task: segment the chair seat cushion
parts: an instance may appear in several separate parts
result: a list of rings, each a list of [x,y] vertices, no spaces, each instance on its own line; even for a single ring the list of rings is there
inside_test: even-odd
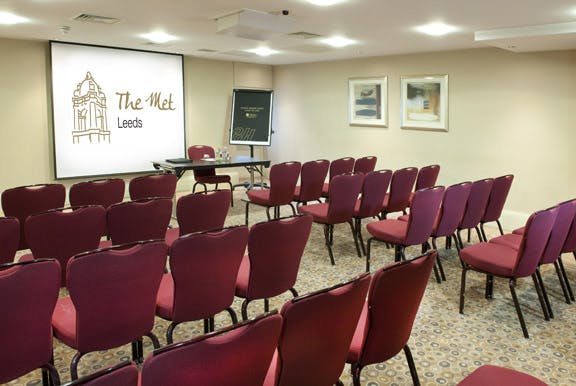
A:
[[[242,260],[240,266],[237,278],[236,285],[235,295],[239,297],[246,298],[247,296],[249,280],[250,272],[250,263],[249,256],[245,255]]]
[[[323,184],[322,193],[322,197],[328,197],[329,191],[329,183],[325,183]]]
[[[507,386],[511,385],[534,386],[542,386],[547,384],[532,376],[515,370],[491,365],[483,365],[477,369],[458,384],[460,386],[484,386],[488,385],[493,386]]]
[[[199,183],[209,184],[224,183],[228,183],[231,181],[231,177],[228,175],[214,175],[212,176],[197,176],[195,177],[195,181]]]
[[[483,272],[491,273],[497,276],[506,277],[512,277],[517,260],[518,251],[507,246],[493,243],[487,243],[483,242],[466,247],[460,253],[460,258],[466,263],[476,269]]]
[[[313,217],[313,221],[319,223],[325,224],[329,224],[327,216],[328,214],[328,203],[320,203],[316,204],[301,206],[298,209],[299,213],[304,214],[309,214]]]
[[[270,190],[268,189],[262,189],[260,190],[251,190],[247,192],[247,196],[250,201],[256,204],[267,206],[269,206],[270,200]]]
[[[293,201],[299,201],[300,199],[300,194],[301,190],[300,186],[296,186],[295,189],[293,196]]]
[[[171,274],[168,273],[163,275],[158,292],[157,296],[156,305],[156,314],[161,317],[167,320],[172,320],[174,300],[174,282]]]
[[[368,223],[367,228],[368,232],[374,237],[380,240],[393,244],[400,245],[404,245],[405,240],[408,227],[408,222],[392,219],[386,220],[384,220]]]
[[[275,350],[272,360],[265,379],[263,385],[264,386],[275,386],[276,384],[276,379],[278,378],[279,372],[279,361],[278,350]]]
[[[28,253],[23,255],[17,260],[20,262],[22,262],[34,260],[34,257],[32,253]]]
[[[396,219],[400,221],[403,221],[408,222],[409,220],[409,215],[402,215],[396,218]]]
[[[520,227],[522,228],[518,228],[512,231],[514,232],[511,233],[516,234],[524,234],[525,230],[525,227]]]
[[[56,304],[52,317],[52,323],[54,336],[68,346],[73,348],[77,348],[76,339],[76,311],[70,297],[66,297],[64,298],[59,298]]]
[[[357,326],[352,340],[347,358],[347,363],[358,363],[360,359],[360,355],[365,341],[368,328],[368,304],[369,303],[365,302],[363,309],[359,318]]]
[[[166,231],[165,236],[165,240],[166,244],[170,247],[175,240],[179,238],[180,234],[180,229],[177,227],[173,228],[168,228]]]
[[[507,234],[493,238],[488,241],[491,243],[498,244],[502,245],[507,246],[516,250],[518,250],[520,246],[521,242],[523,236],[519,234]]]
[[[112,245],[112,240],[103,240],[101,241],[100,242],[98,248],[104,248],[111,247]]]

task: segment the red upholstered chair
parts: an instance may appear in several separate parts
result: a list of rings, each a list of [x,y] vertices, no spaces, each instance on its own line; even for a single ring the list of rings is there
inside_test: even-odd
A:
[[[13,262],[16,253],[18,249],[20,236],[20,225],[18,219],[14,217],[0,217],[0,264],[4,264]]]
[[[19,250],[28,249],[28,244],[24,235],[24,226],[26,218],[31,214],[57,208],[63,207],[66,199],[66,191],[64,185],[60,184],[39,184],[8,189],[3,192],[1,197],[2,209],[5,215],[11,217],[16,217],[20,223],[20,237]]]
[[[162,240],[156,240],[122,245],[93,251],[77,255],[68,262],[67,273],[67,286],[70,296],[58,299],[52,319],[55,337],[68,346],[77,350],[70,365],[71,380],[78,379],[77,369],[78,363],[82,356],[90,352],[110,349],[132,342],[132,351],[133,359],[141,362],[143,358],[142,336],[146,335],[151,338],[155,348],[159,347],[159,341],[152,332],[156,297],[165,266],[167,254],[167,246]]]
[[[429,277],[438,252],[432,249],[425,254],[408,261],[395,263],[387,266],[374,273],[368,295],[351,344],[347,362],[351,364],[351,373],[353,378],[354,386],[360,386],[360,373],[365,366],[386,361],[403,350],[406,356],[414,385],[419,385],[419,379],[410,349],[407,345],[418,310],[428,282]]]
[[[270,170],[270,189],[254,190],[248,190],[247,195],[245,214],[245,224],[248,225],[248,221],[249,205],[252,204],[266,207],[266,212],[268,220],[270,220],[269,208],[274,208],[274,218],[280,218],[280,207],[284,205],[289,205],[294,215],[297,213],[291,203],[300,172],[301,168],[301,163],[292,161],[273,165]]]
[[[345,174],[334,177],[330,183],[330,200],[326,203],[313,204],[299,207],[299,212],[303,214],[308,214],[313,217],[313,221],[324,225],[324,231],[325,241],[329,254],[331,264],[335,265],[332,249],[333,241],[333,230],[335,224],[348,223],[352,232],[358,256],[361,256],[361,254],[353,222],[354,208],[361,190],[363,179],[363,174]]]
[[[375,156],[366,156],[356,159],[355,161],[353,169],[353,173],[361,173],[366,174],[370,172],[374,171],[377,161],[377,157]]]
[[[479,180],[472,183],[471,190],[466,204],[466,208],[461,222],[456,233],[461,248],[463,248],[463,244],[460,232],[466,228],[468,231],[468,242],[470,242],[470,230],[475,229],[480,242],[482,242],[483,238],[478,226],[485,212],[491,190],[494,181],[491,177],[487,179]]]
[[[238,226],[200,233],[185,235],[174,241],[170,250],[170,262],[171,273],[164,274],[158,293],[156,304],[156,314],[166,320],[172,321],[166,332],[167,343],[172,343],[173,331],[177,325],[184,322],[204,319],[205,327],[205,332],[212,331],[214,322],[213,317],[218,313],[225,310],[230,314],[233,324],[237,323],[237,317],[231,306],[234,299],[235,285],[239,268],[248,241],[248,230],[246,226]]]
[[[440,170],[440,165],[429,165],[419,169],[415,185],[415,190],[420,190],[426,188],[432,187],[436,185],[437,180]]]
[[[351,157],[346,157],[334,160],[330,163],[329,172],[329,181],[328,183],[324,183],[322,191],[322,197],[328,198],[329,194],[329,183],[333,178],[338,175],[352,173],[355,163],[355,159]]]
[[[492,298],[493,284],[493,276],[509,279],[509,286],[517,314],[525,338],[530,337],[516,296],[515,287],[517,279],[529,276],[532,276],[545,319],[549,317],[543,298],[539,282],[535,273],[536,269],[546,247],[557,214],[558,208],[554,207],[546,210],[537,212],[531,215],[526,224],[526,231],[522,237],[522,241],[518,250],[501,244],[483,242],[466,247],[460,251],[460,257],[462,261],[462,275],[460,297],[460,311],[462,315],[464,308],[464,298],[467,270],[473,270],[487,275],[486,292],[486,299]]]
[[[406,209],[410,204],[410,198],[418,173],[418,169],[414,167],[408,167],[394,171],[390,184],[390,188],[383,201],[380,218],[385,219],[389,213],[398,212],[402,212],[406,215]]]
[[[379,216],[382,204],[391,180],[392,174],[392,170],[381,170],[379,171],[368,172],[364,177],[360,198],[357,201],[354,210],[354,227],[364,255],[367,254],[362,236],[362,228],[361,223],[362,219]]]
[[[499,219],[503,210],[514,176],[512,175],[507,175],[495,178],[492,187],[485,211],[480,222],[480,228],[484,241],[488,241],[484,229],[484,224],[490,222],[496,222],[498,226],[501,235],[505,234],[504,233]]]
[[[97,249],[105,226],[106,210],[101,206],[92,205],[80,207],[55,209],[30,215],[26,221],[25,232],[32,254],[23,256],[21,260],[48,258],[54,258],[59,262],[61,270],[61,286],[66,286],[66,268],[69,259],[77,254]]]
[[[414,245],[421,245],[425,251],[428,247],[428,239],[431,235],[442,200],[445,190],[443,186],[423,189],[415,192],[409,216],[407,221],[395,219],[389,219],[372,222],[367,225],[367,230],[372,236],[368,241],[368,245],[366,259],[366,271],[370,272],[371,243],[375,240],[391,244],[395,246],[395,261],[405,260],[405,255],[404,251],[406,247]],[[437,281],[439,281],[439,277],[435,269]]]
[[[193,193],[180,197],[178,200],[176,208],[176,215],[179,227],[167,229],[165,238],[168,245],[172,245],[173,241],[179,237],[186,234],[223,228],[230,205],[231,196],[231,192],[227,190],[217,190],[205,194]]]
[[[294,193],[293,200],[298,203],[305,204],[310,201],[314,201],[319,200],[322,194],[322,190],[324,185],[324,181],[327,175],[330,162],[327,160],[316,160],[306,162],[302,165],[300,179],[300,186],[296,186]]]
[[[172,208],[172,199],[168,198],[155,198],[124,202],[115,204],[108,208],[106,220],[108,232],[112,244],[117,245],[138,241],[156,239],[165,239],[166,231],[171,218]],[[111,243],[102,242],[101,245],[106,246]]]
[[[129,193],[132,201],[148,198],[155,198],[159,197],[173,199],[176,190],[177,178],[175,174],[153,174],[151,175],[142,176],[131,179],[129,183]]]
[[[202,185],[204,189],[204,193],[207,193],[207,184],[215,184],[215,189],[217,190],[219,184],[228,184],[230,187],[230,192],[233,192],[233,187],[231,182],[231,178],[229,175],[217,174],[214,168],[209,169],[205,169],[193,170],[195,181],[192,191],[194,194],[197,185]],[[192,160],[200,160],[206,156],[209,158],[214,158],[215,154],[214,150],[211,146],[203,145],[193,145],[188,148],[188,158]],[[231,194],[231,204],[233,207],[233,198]]]
[[[38,368],[42,368],[43,376],[43,385],[48,386],[51,379],[55,384],[59,384],[59,375],[52,363],[53,349],[52,330],[50,322],[58,296],[60,285],[60,268],[54,259],[48,260],[37,260],[0,265],[0,307],[3,311],[1,319],[0,339],[2,346],[0,353],[0,383],[3,384],[20,377]]]
[[[547,384],[532,376],[515,370],[491,365],[482,365],[460,382],[459,381],[458,386],[546,386]]]
[[[139,374],[137,365],[133,362],[125,361],[108,368],[100,370],[96,372],[65,384],[64,386],[139,386]]]
[[[576,260],[576,217],[575,217],[570,227],[570,229],[563,246],[561,253],[572,253]],[[565,268],[562,259],[562,255],[560,255],[558,259],[558,263],[564,278],[565,278],[565,283],[571,299],[573,302],[575,299],[574,294],[567,276]]]
[[[290,290],[294,296],[298,296],[294,286],[297,278],[300,262],[310,233],[312,222],[312,216],[296,216],[258,223],[251,227],[248,242],[248,254],[244,256],[238,275],[236,286],[236,296],[244,299],[242,306],[242,315],[244,320],[248,319],[247,307],[250,302],[257,299],[265,299],[265,311],[268,311],[268,299]]]
[[[324,386],[337,384],[342,385],[339,378],[344,368],[348,351],[366,296],[371,277],[365,273],[350,281],[290,300],[282,307],[281,314],[284,321],[276,355],[272,361],[264,386],[300,386],[307,385]]]
[[[69,201],[71,206],[101,205],[106,209],[112,205],[123,201],[125,190],[125,184],[124,180],[117,178],[111,179],[101,179],[76,183],[71,186],[69,190]]]
[[[141,386],[193,386],[197,385],[208,386],[251,386],[262,385],[269,365],[275,349],[282,326],[282,317],[276,313],[272,313],[187,341],[173,344],[154,351],[146,360],[142,368],[141,379]]]

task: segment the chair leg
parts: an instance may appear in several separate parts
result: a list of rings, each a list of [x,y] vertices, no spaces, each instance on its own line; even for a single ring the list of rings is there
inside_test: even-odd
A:
[[[335,265],[335,263],[331,246],[332,230],[331,228],[334,226],[325,223],[324,227],[324,231],[326,247],[327,247],[330,259],[332,265]]]
[[[554,317],[546,290],[544,286],[542,278],[540,272],[539,267],[537,267],[532,277],[538,296],[545,320],[548,321]]]
[[[479,227],[477,225],[475,228],[477,235],[478,238],[480,242],[483,242],[484,240],[480,231]]]
[[[355,226],[357,237],[358,240],[362,250],[362,253],[365,257],[366,253],[366,250],[364,242],[362,235],[361,220],[360,218],[355,218]]]
[[[271,219],[271,217],[269,211],[270,207],[267,207],[266,210],[267,220],[270,221]]]
[[[374,238],[369,238],[367,242],[366,261],[366,272],[370,272],[370,266],[371,248],[371,243],[373,239]]]
[[[269,300],[270,299],[266,298],[264,300],[264,310],[265,312],[269,312]]]
[[[344,386],[344,385],[340,379],[339,378],[335,385],[338,386]]]
[[[241,308],[241,312],[242,318],[244,321],[248,320],[248,315],[247,311],[250,300],[246,298],[242,303]]]
[[[404,351],[410,370],[410,372],[414,386],[420,386],[419,378],[417,372],[413,358],[410,350],[407,344],[404,347]]]
[[[467,242],[470,243],[471,241],[471,230],[472,229],[468,228],[467,237]]]
[[[229,314],[231,318],[232,324],[234,325],[238,323],[238,319],[236,314],[234,310],[230,307],[229,306],[226,310]]]
[[[517,315],[525,338],[529,338],[528,330],[527,329],[523,316],[522,312],[520,308],[518,300],[515,289],[515,279],[510,279],[509,284],[510,291],[512,296]]]
[[[466,274],[468,269],[466,265],[463,263],[461,278],[460,298],[459,311],[460,314],[463,314],[464,306],[465,287],[466,285]]]
[[[455,244],[458,254],[461,250],[461,246],[457,237],[456,234],[452,234],[451,237],[452,237],[454,241],[454,246]]]
[[[571,300],[568,292],[567,289],[565,281],[559,266],[558,260],[557,259],[554,263],[555,270],[561,286],[561,288],[567,304],[571,304]]]
[[[445,249],[450,250],[452,246],[452,239],[451,235],[447,236],[446,235],[445,245]]]
[[[204,320],[203,318],[204,334],[206,334],[210,332],[210,323],[209,318],[205,318]]]
[[[54,362],[52,357],[49,363],[42,367],[42,382],[43,386],[58,386],[61,384],[59,374],[53,362]]]
[[[231,207],[234,207],[234,203],[233,192],[234,188],[231,182],[228,182],[229,186],[230,186],[231,198]]]
[[[213,316],[212,316],[208,319],[209,323],[209,332],[211,332],[215,331],[215,320]]]
[[[173,342],[173,334],[174,330],[178,324],[179,323],[172,322],[168,327],[166,331],[166,340],[167,344],[172,344]]]
[[[78,379],[78,374],[77,369],[79,361],[84,354],[81,353],[77,351],[73,358],[70,365],[70,370],[71,380],[73,381],[77,379]],[[133,348],[134,350],[134,345]]]
[[[294,288],[290,288],[289,291],[292,293],[293,297],[297,297],[299,296],[297,292]]]
[[[145,335],[152,341],[154,349],[156,349],[160,348],[160,344],[158,339],[154,333],[150,332],[149,332]]]
[[[289,205],[291,208],[294,216],[298,215],[297,214],[297,211],[296,210],[292,203],[289,203]]]
[[[460,232],[462,231],[459,229],[456,231],[457,243],[458,244],[460,249],[462,249],[464,248],[463,243]]]
[[[570,298],[573,302],[575,299],[574,294],[573,292],[566,272],[564,266],[561,256],[558,258],[558,262],[565,281],[568,292],[570,296]]]
[[[480,241],[482,242],[482,241],[486,242],[488,241],[486,235],[484,228],[484,223],[480,223],[480,230],[481,236],[482,236]]]
[[[245,225],[248,225],[249,206],[249,202],[247,200],[245,210]]]
[[[493,275],[487,274],[486,275],[486,281],[485,294],[485,298],[489,300],[493,298],[493,291],[494,279]]]
[[[348,223],[350,227],[353,237],[357,254],[358,257],[362,257],[361,251],[359,245],[357,237],[357,234],[353,223],[351,219]]]
[[[360,375],[362,368],[358,363],[353,363],[351,366],[351,373],[353,380],[353,386],[361,386],[360,379]]]
[[[436,264],[437,264],[441,279],[443,280],[441,281],[446,281],[446,278],[444,270],[442,264],[440,256],[440,254],[438,254],[436,260]],[[432,237],[432,245],[433,249],[437,250],[436,239],[436,237]],[[451,238],[447,237],[446,240],[448,240]]]
[[[504,235],[503,229],[499,220],[498,218],[496,221],[496,222],[499,229],[500,235]]]

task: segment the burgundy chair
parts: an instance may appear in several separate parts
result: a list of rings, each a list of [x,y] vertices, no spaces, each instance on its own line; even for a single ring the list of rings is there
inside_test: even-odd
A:
[[[65,384],[64,386],[139,386],[139,374],[137,365],[133,362],[125,361],[108,368],[100,370],[91,374]]]
[[[248,241],[248,254],[244,256],[238,274],[236,285],[236,296],[244,299],[242,306],[242,316],[244,320],[248,319],[247,307],[250,302],[257,299],[264,299],[265,311],[268,312],[268,299],[281,294],[289,290],[295,297],[299,295],[294,288],[297,277],[301,259],[310,233],[312,222],[312,216],[291,217],[255,224],[250,230]]]
[[[322,193],[322,197],[327,198],[329,195],[329,184],[335,176],[339,175],[344,174],[352,173],[355,163],[355,159],[351,157],[346,157],[334,160],[330,163],[329,170],[329,182],[323,184]]]
[[[142,335],[150,337],[155,348],[159,347],[158,338],[152,333],[156,298],[165,265],[167,254],[167,245],[160,239],[128,244],[88,252],[74,256],[68,263],[67,272],[67,286],[70,296],[58,299],[52,319],[55,337],[63,343],[77,351],[72,360],[70,367],[71,380],[78,379],[77,366],[82,356],[89,352],[106,350],[132,342],[132,354],[134,360],[142,362],[143,358]]]
[[[505,234],[504,233],[499,219],[503,210],[514,176],[512,175],[507,175],[495,178],[492,187],[484,214],[480,222],[480,228],[484,241],[488,241],[484,229],[484,224],[490,222],[496,222],[501,235]]]
[[[174,241],[170,250],[170,264],[171,272],[164,275],[161,282],[156,302],[156,314],[162,318],[171,321],[166,333],[167,342],[172,343],[174,330],[179,323],[204,319],[205,332],[213,331],[214,326],[214,315],[225,310],[230,314],[233,324],[237,323],[237,317],[231,306],[234,299],[235,285],[239,268],[248,241],[248,230],[246,226],[233,227],[186,235]]]
[[[370,172],[374,171],[377,161],[377,157],[375,156],[366,156],[356,159],[355,161],[353,169],[353,173],[361,173],[366,174]]]
[[[385,219],[389,213],[398,212],[402,212],[406,215],[406,209],[410,204],[410,198],[418,173],[418,169],[414,167],[408,167],[394,171],[390,184],[390,188],[383,201],[380,215],[381,219]]]
[[[53,364],[53,349],[52,330],[50,322],[55,305],[58,298],[60,283],[60,269],[57,262],[53,259],[47,260],[43,259],[0,265],[0,307],[3,311],[1,319],[0,339],[2,346],[0,353],[0,383],[3,384],[20,377],[38,368],[42,368],[44,386],[51,385],[50,381],[56,384],[60,382],[58,373]]]
[[[317,160],[306,162],[302,165],[300,179],[301,185],[295,187],[293,200],[298,203],[305,204],[310,201],[314,201],[319,200],[322,194],[322,190],[324,185],[324,181],[327,175],[330,162],[327,160]]]
[[[482,365],[460,382],[459,381],[458,386],[540,386],[546,386],[547,384],[532,376],[515,370],[491,365]]]
[[[245,214],[245,224],[248,225],[249,204],[253,204],[265,207],[268,220],[271,219],[269,212],[269,208],[274,208],[274,218],[280,218],[280,207],[284,205],[289,205],[294,215],[297,213],[291,203],[300,172],[301,168],[300,162],[292,161],[273,165],[270,170],[270,189],[254,190],[248,190],[247,195]]]
[[[276,313],[272,313],[205,335],[183,342],[176,343],[156,350],[146,359],[142,368],[141,379],[141,386],[193,386],[197,385],[208,386],[251,386],[262,385],[277,343],[282,326],[282,317]]]
[[[414,197],[409,216],[407,221],[395,219],[387,219],[374,222],[367,224],[367,230],[372,236],[368,241],[368,245],[366,259],[366,271],[370,272],[371,244],[374,240],[383,242],[394,245],[395,249],[395,261],[406,260],[404,248],[414,245],[421,245],[424,252],[428,247],[428,239],[431,235],[433,228],[442,200],[445,190],[443,186],[437,186],[416,191]],[[440,278],[434,266],[437,281],[440,282]]]
[[[537,212],[531,215],[527,222],[520,246],[518,250],[500,244],[483,242],[466,247],[459,252],[462,263],[462,275],[460,295],[460,313],[463,314],[464,306],[464,298],[467,270],[473,270],[487,275],[486,290],[485,296],[488,300],[492,298],[494,276],[508,279],[511,294],[524,336],[529,337],[528,331],[516,296],[515,287],[517,279],[529,276],[532,276],[545,319],[549,318],[538,279],[535,272],[546,246],[558,211],[557,206],[546,210]]]
[[[365,218],[377,217],[380,212],[382,204],[391,180],[392,174],[392,170],[380,170],[378,171],[368,172],[364,177],[360,198],[357,201],[354,210],[354,226],[363,254],[366,255],[366,251],[362,235],[362,230],[361,221]]]
[[[576,217],[575,217],[570,227],[570,229],[563,246],[560,254],[567,253],[572,253],[576,260]],[[560,255],[558,259],[558,263],[560,267],[562,274],[565,279],[565,283],[571,300],[574,301],[575,299],[573,291],[567,276],[565,268],[562,259],[562,255]]]
[[[13,262],[16,253],[18,249],[20,237],[20,225],[18,219],[14,217],[0,217],[0,264],[4,264]]]
[[[313,204],[299,207],[299,212],[303,214],[308,214],[313,217],[313,221],[324,225],[324,229],[325,243],[329,253],[331,264],[335,265],[332,248],[333,242],[333,230],[335,224],[348,223],[352,233],[359,258],[361,254],[353,222],[354,208],[361,190],[363,179],[363,174],[344,174],[334,177],[330,183],[330,191],[329,189],[330,200],[326,203]]]
[[[466,208],[461,222],[456,233],[461,250],[463,248],[463,244],[460,232],[466,228],[468,231],[468,242],[470,242],[470,230],[475,229],[480,242],[482,242],[483,238],[478,227],[486,209],[487,204],[494,180],[491,178],[479,180],[472,183],[471,190],[466,204]]]
[[[172,208],[172,199],[168,198],[155,198],[124,202],[112,205],[107,211],[106,222],[109,235],[112,244],[117,245],[138,241],[156,239],[164,239],[171,218]],[[108,246],[111,242],[102,242],[101,246]]]
[[[147,198],[158,198],[156,197],[173,199],[176,190],[177,180],[176,175],[167,173],[165,174],[155,174],[137,177],[130,180],[129,185],[129,192],[131,200],[135,201]]]
[[[207,193],[207,184],[215,184],[215,190],[218,190],[218,184],[228,184],[230,188],[230,192],[232,193],[233,189],[230,175],[217,174],[214,168],[209,169],[203,169],[193,170],[195,181],[192,191],[194,194],[197,185],[202,185],[204,189],[204,193]],[[211,146],[203,145],[193,145],[188,148],[188,158],[192,160],[199,160],[203,158],[207,155],[210,158],[214,158],[215,154],[214,150]],[[230,199],[231,204],[233,207],[233,196],[231,194]]]
[[[172,245],[173,241],[179,237],[186,234],[223,228],[230,206],[231,192],[227,190],[217,190],[205,194],[193,193],[183,196],[179,198],[176,207],[176,215],[179,227],[167,229],[165,238],[168,245]]]
[[[440,165],[429,165],[419,169],[415,185],[415,190],[420,190],[420,189],[432,187],[436,185],[437,180],[440,170]]]
[[[374,273],[365,303],[348,354],[347,362],[351,364],[351,372],[354,386],[360,386],[360,373],[365,366],[386,361],[403,350],[406,356],[414,385],[420,385],[416,368],[408,344],[413,324],[428,282],[431,271],[437,257],[437,251],[431,250],[425,254],[408,261],[395,263],[387,266]]]
[[[19,250],[28,249],[28,244],[24,234],[24,226],[26,218],[31,214],[57,208],[63,207],[66,199],[66,191],[64,185],[60,184],[40,184],[14,188],[3,191],[1,198],[2,208],[5,216],[10,217],[16,217],[20,223],[20,237]]]
[[[307,385],[324,386],[337,384],[342,385],[339,378],[344,368],[348,352],[370,283],[370,276],[366,273],[350,281],[290,300],[282,307],[281,314],[284,320],[282,332],[279,340],[277,352],[270,366],[264,386],[300,386]]]
[[[61,286],[66,286],[66,269],[68,260],[77,254],[97,249],[105,226],[106,211],[102,206],[93,205],[81,207],[55,209],[30,215],[26,221],[25,232],[32,254],[23,256],[21,260],[48,258],[54,258],[59,262],[61,270]]]
[[[81,182],[72,185],[69,190],[69,201],[71,206],[101,205],[106,209],[112,205],[123,201],[125,190],[125,184],[124,180],[117,178],[112,179],[103,179]]]

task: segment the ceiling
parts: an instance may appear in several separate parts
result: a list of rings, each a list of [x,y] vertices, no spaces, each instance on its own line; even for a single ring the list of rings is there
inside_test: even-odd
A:
[[[169,0],[0,0],[0,11],[8,11],[30,19],[30,22],[8,26],[0,24],[0,37],[26,39],[55,40],[178,53],[200,57],[275,65],[374,56],[450,50],[494,46],[519,52],[564,49],[576,49],[576,0],[350,0],[328,7],[312,5],[303,0],[206,0],[202,1]],[[268,17],[264,23],[249,22],[247,26],[262,33],[264,40],[257,40],[234,36],[234,28],[217,33],[218,23],[215,19],[243,9],[261,11]],[[443,22],[457,28],[456,32],[440,37],[432,37],[416,32],[415,27],[432,22]],[[179,39],[165,44],[152,44],[139,35],[159,29]],[[341,48],[334,48],[321,43],[321,38],[339,35],[355,40],[356,44]],[[114,25],[74,20],[80,13],[119,19]],[[260,57],[244,50],[265,46],[279,52],[275,55]],[[305,38],[291,33],[304,32],[320,36]],[[281,15],[285,9],[290,15]]]

